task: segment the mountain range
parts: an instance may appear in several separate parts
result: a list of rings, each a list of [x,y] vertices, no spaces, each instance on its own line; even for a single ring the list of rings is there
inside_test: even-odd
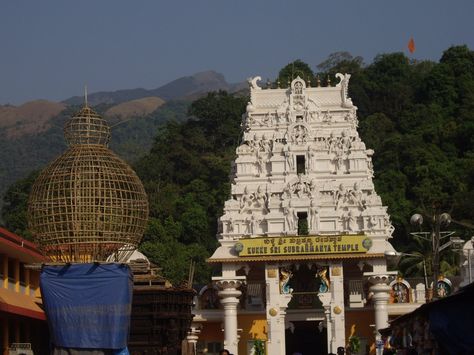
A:
[[[113,129],[111,148],[124,159],[132,162],[149,150],[160,125],[169,120],[181,121],[187,119],[187,108],[191,101],[211,91],[224,90],[231,92],[243,91],[247,87],[245,83],[229,84],[222,74],[212,71],[207,71],[179,78],[155,89],[129,89],[106,92],[98,92],[88,95],[88,104],[105,117]],[[34,100],[19,106],[0,105],[0,208],[2,203],[2,197],[9,186],[17,180],[25,177],[34,170],[41,169],[49,162],[64,151],[65,147],[62,131],[63,125],[84,101],[84,97],[75,96],[58,103],[45,100]]]

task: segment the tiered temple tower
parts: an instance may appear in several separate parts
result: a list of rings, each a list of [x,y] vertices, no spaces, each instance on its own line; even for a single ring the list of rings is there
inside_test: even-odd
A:
[[[238,270],[264,267],[266,293],[266,316],[268,324],[268,354],[285,354],[285,315],[287,306],[292,297],[290,280],[293,268],[305,263],[318,267],[316,277],[320,279],[319,298],[324,306],[327,328],[328,352],[335,352],[337,346],[345,346],[344,305],[344,263],[349,259],[361,261],[370,269],[364,273],[374,281],[375,294],[381,301],[375,304],[377,329],[386,325],[387,316],[383,309],[388,297],[387,274],[384,252],[393,248],[388,242],[393,230],[387,210],[374,188],[372,158],[374,151],[365,147],[358,134],[357,108],[347,95],[350,74],[335,74],[339,81],[335,87],[310,87],[299,77],[292,81],[289,88],[263,89],[256,83],[262,78],[256,77],[250,80],[250,100],[243,118],[243,140],[236,150],[237,156],[233,168],[232,198],[226,201],[218,235],[220,246],[208,261],[222,265],[222,276],[214,278],[224,310],[225,346],[237,355],[237,306],[241,292],[239,288],[247,277]]]

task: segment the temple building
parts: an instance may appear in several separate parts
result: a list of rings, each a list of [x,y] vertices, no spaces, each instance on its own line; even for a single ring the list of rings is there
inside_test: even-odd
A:
[[[225,204],[218,235],[220,245],[208,261],[220,269],[220,276],[213,277],[213,283],[201,289],[196,300],[195,316],[189,337],[203,353],[213,354],[222,346],[234,354],[253,354],[258,339],[265,345],[266,353],[274,355],[297,352],[316,354],[336,353],[338,347],[347,347],[350,336],[360,339],[364,354],[380,336],[376,330],[387,327],[389,316],[406,313],[425,302],[425,288],[422,281],[414,288],[405,280],[395,278],[396,272],[387,271],[386,253],[395,251],[389,241],[394,230],[385,206],[374,188],[372,158],[374,151],[366,148],[358,133],[357,108],[348,96],[349,74],[336,74],[338,82],[335,86],[311,87],[299,77],[293,80],[288,88],[260,88],[258,76],[250,80],[250,100],[242,121],[243,138],[237,149],[232,171],[231,197]]]
[[[0,346],[2,355],[15,354],[40,354],[49,352],[48,334],[45,314],[42,308],[42,303],[39,286],[39,271],[27,268],[29,264],[43,262],[45,259],[34,244],[7,230],[0,227],[0,277],[1,281],[0,292]]]

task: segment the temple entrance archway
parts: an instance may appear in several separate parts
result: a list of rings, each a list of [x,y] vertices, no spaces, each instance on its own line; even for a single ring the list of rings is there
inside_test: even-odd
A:
[[[318,328],[319,321],[295,321],[291,323],[293,326],[286,330],[286,355],[292,355],[295,353],[299,353],[303,355],[327,355],[327,332],[325,327],[320,332]]]

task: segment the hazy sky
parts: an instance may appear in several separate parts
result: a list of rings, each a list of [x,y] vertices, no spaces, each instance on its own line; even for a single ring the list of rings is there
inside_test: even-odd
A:
[[[416,50],[412,58],[438,60],[445,49],[452,45],[465,44],[474,50],[474,0],[348,0],[344,1],[332,0],[188,0],[103,0],[49,1],[0,0],[0,104],[10,103],[17,104],[33,99],[61,100],[81,93],[86,82],[90,92],[141,87],[155,88],[179,77],[210,69],[221,72],[229,82],[242,81],[253,75],[274,78],[282,67],[292,60],[300,58],[314,68],[332,52],[345,51],[362,56],[369,64],[378,53],[405,51],[410,35],[415,38]]]

